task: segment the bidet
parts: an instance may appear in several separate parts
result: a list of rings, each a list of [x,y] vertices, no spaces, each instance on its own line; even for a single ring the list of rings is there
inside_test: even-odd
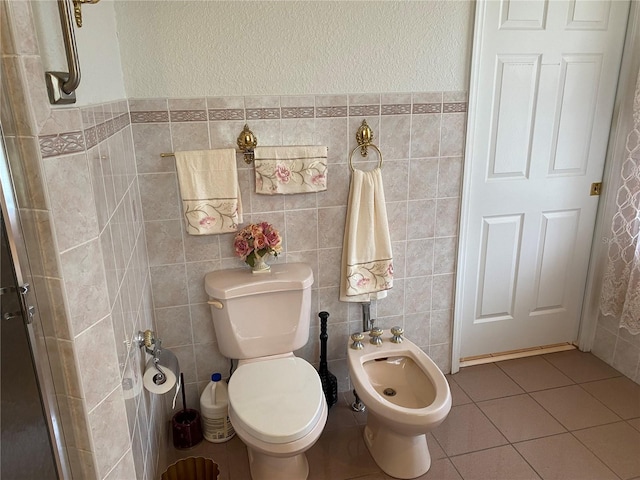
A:
[[[449,386],[444,375],[431,359],[411,341],[404,338],[401,343],[392,342],[391,338],[400,336],[398,330],[392,333],[385,330],[380,338],[384,339],[379,346],[366,342],[361,349],[348,348],[348,365],[355,391],[369,411],[364,432],[364,441],[377,464],[384,472],[396,478],[407,479],[419,477],[429,470],[431,463],[426,437],[426,433],[444,421],[451,408],[451,396]]]

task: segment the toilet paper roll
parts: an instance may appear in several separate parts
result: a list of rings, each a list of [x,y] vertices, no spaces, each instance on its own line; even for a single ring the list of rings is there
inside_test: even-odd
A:
[[[163,372],[166,376],[166,380],[162,383],[158,381],[161,376],[161,373],[156,366],[153,359],[148,361],[143,378],[143,384],[145,389],[154,394],[164,394],[168,392],[173,388],[178,386],[180,372],[178,360],[172,352],[166,349],[162,349],[158,355],[159,365]]]

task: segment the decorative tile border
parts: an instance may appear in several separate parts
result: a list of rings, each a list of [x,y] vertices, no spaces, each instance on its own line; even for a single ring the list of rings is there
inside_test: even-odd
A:
[[[75,132],[61,133],[62,134],[44,135],[39,137],[40,148],[43,158],[81,152],[85,151],[84,134],[80,131]]]
[[[131,123],[161,123],[168,122],[211,121],[283,119],[310,118],[333,118],[391,115],[430,114],[464,113],[467,108],[466,102],[449,102],[445,103],[414,103],[351,105],[285,107],[277,108],[273,107],[259,108],[216,108],[205,111],[200,110],[144,111],[131,112]]]
[[[244,108],[213,108],[209,110],[209,119],[214,121],[219,120],[244,120]]]
[[[86,149],[90,149],[98,144],[97,127],[96,129],[95,125],[84,130],[85,139],[85,143]]]
[[[133,111],[129,113],[122,113],[113,118],[101,112],[96,112],[94,117],[97,124],[89,126],[83,130],[50,135],[39,136],[40,147],[43,158],[79,152],[92,148],[129,125],[136,123],[160,123],[177,122],[245,120],[271,119],[320,118],[338,118],[387,115],[434,114],[467,113],[467,102],[446,102],[444,103],[406,103],[375,105],[347,105],[268,108],[224,108],[203,110],[141,111]]]
[[[247,120],[254,119],[280,119],[280,108],[256,108],[254,109],[246,109],[246,116]]]
[[[281,118],[285,119],[300,118],[314,118],[314,109],[313,105],[308,107],[281,107]]]
[[[349,107],[349,116],[375,116],[380,114],[380,105],[355,105]]]
[[[130,112],[131,119],[131,123],[165,123],[169,121],[169,115],[167,111],[138,111],[134,112]]]
[[[214,121],[237,120],[245,120],[244,109],[208,109],[209,120]]]
[[[444,103],[443,106],[443,113],[457,113],[466,112],[467,110],[467,104],[463,102],[457,102],[455,103]]]
[[[44,158],[74,153],[82,152],[95,146],[121,130],[130,124],[129,115],[125,113],[102,122],[97,125],[89,127],[81,131],[69,132],[50,135],[43,135],[38,137],[42,156]]]
[[[204,110],[177,110],[173,111],[170,111],[170,122],[184,122],[203,121],[207,121],[207,112]]]
[[[324,118],[343,117],[347,117],[347,105],[343,106],[338,106],[316,107],[316,118]]]
[[[114,124],[113,123],[112,118],[104,123],[105,124],[106,132],[106,137],[104,138],[108,138],[112,136],[115,132]]]
[[[412,114],[416,114],[441,113],[442,107],[440,103],[427,103],[425,104],[413,104]]]
[[[96,128],[97,139],[98,143],[102,142],[108,138],[107,131],[106,122],[97,125]]]
[[[390,105],[382,105],[381,115],[394,115],[407,114],[411,114],[411,104],[392,104]]]
[[[131,124],[130,119],[128,113],[124,113],[113,119],[114,125],[116,131],[119,131],[129,125]]]

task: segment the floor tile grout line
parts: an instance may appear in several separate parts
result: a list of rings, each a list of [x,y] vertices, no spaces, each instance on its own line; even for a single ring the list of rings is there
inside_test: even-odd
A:
[[[464,477],[462,473],[458,468],[452,458],[447,456],[446,458],[454,469],[463,480],[464,480]]]
[[[502,362],[494,362],[495,365],[506,375],[521,388],[528,393],[530,392],[522,385],[499,364],[504,364],[510,361],[515,360],[521,360],[519,359],[513,359],[511,360],[506,360]],[[573,384],[577,383],[567,375],[545,359],[543,355],[537,355],[539,356],[526,357],[522,357],[526,359],[540,358],[543,360],[555,370],[563,376],[567,378]],[[531,391],[538,391],[551,389],[556,387],[548,387],[548,388],[536,390]]]
[[[533,396],[528,393],[533,400],[546,412],[562,426],[567,432],[572,433],[570,432],[588,428],[592,428],[596,426],[609,424],[616,423],[620,420],[616,420],[612,422],[607,422],[603,424],[595,425],[578,429],[571,429],[568,427],[558,418]],[[605,408],[622,420],[618,415],[601,402],[598,402]],[[569,385],[561,387],[556,387],[557,389],[570,387],[575,386],[581,386],[578,384],[573,385]],[[599,400],[592,396],[596,401]],[[539,391],[531,392],[532,393],[536,393]]]
[[[519,443],[526,441],[533,440],[540,438],[544,438],[570,432],[570,430],[558,419],[554,416],[539,403],[535,399],[529,392],[523,392],[525,393],[519,395],[526,395],[533,401],[540,406],[545,413],[546,413],[562,427],[566,431],[547,435],[542,435],[538,437],[534,437],[524,440],[512,442],[507,438],[510,444]],[[480,401],[482,402],[499,400],[516,396],[520,396],[518,395],[512,395],[508,396],[492,399]],[[495,427],[506,437],[506,435],[494,424]],[[478,404],[479,409],[484,412]]]
[[[550,390],[572,386],[579,386],[587,393],[615,415],[619,420],[589,427],[585,427],[585,429],[592,428],[599,426],[622,422],[629,423],[625,419],[621,417],[615,412],[585,389],[581,387],[581,384],[577,382],[552,364],[548,360],[544,359],[551,366],[572,382],[571,384],[539,390],[535,390],[530,392],[524,389],[511,375],[498,365],[497,364],[501,362],[493,362],[505,375],[523,389],[525,394],[527,395],[556,421],[565,429],[565,432],[528,439],[521,442],[511,442],[497,425],[492,422],[478,404],[485,401],[503,399],[515,395],[508,395],[490,399],[475,401],[467,392],[452,376],[448,377],[467,395],[471,401],[482,413],[497,430],[507,441],[509,445],[517,451],[520,456],[522,456],[519,451],[515,448],[514,444],[538,439],[542,438],[546,438],[557,435],[562,435],[569,432],[578,442],[586,448],[609,470],[617,477],[619,478],[608,465],[594,452],[593,452],[576,437],[572,432],[584,429],[579,429],[571,430],[550,412],[530,394],[541,391]],[[532,465],[528,463],[538,475],[542,476]],[[447,452],[443,449],[448,459],[456,456],[449,456]],[[586,384],[591,382],[582,382]],[[492,448],[499,448],[497,447],[489,447]],[[634,427],[630,425],[632,429]],[[466,452],[470,453],[474,452]]]
[[[590,392],[585,388],[584,389],[583,384],[578,384],[579,387],[597,402],[614,415],[621,420],[624,420],[621,415],[620,415],[602,401]],[[615,422],[610,422],[613,423]]]
[[[585,448],[596,458],[616,477],[621,480],[621,477],[615,472],[613,470],[604,460],[598,456],[596,452],[592,450],[589,446],[584,443],[575,435],[574,436],[574,430],[569,432],[576,441]],[[595,427],[588,427],[590,428],[594,428],[598,426],[593,426]]]
[[[483,452],[507,446],[511,447],[527,465],[529,465],[534,472],[542,479],[544,478],[541,472],[538,471],[521,453],[516,447],[516,445],[547,438],[569,434],[574,438],[600,461],[615,477],[621,480],[621,477],[614,472],[610,466],[578,438],[573,435],[573,431],[567,431],[524,440],[515,442],[509,442],[506,444],[489,447],[453,455],[447,455],[446,458],[450,460],[452,464],[459,474],[464,480],[464,476],[458,470],[453,459],[467,455]]]
[[[564,428],[564,432],[532,438],[516,442],[511,442],[502,431],[486,414],[478,404],[485,401],[496,400],[512,397],[517,395],[509,395],[497,397],[492,399],[480,400],[479,401],[473,400],[471,396],[466,392],[462,386],[455,382],[468,396],[473,404],[484,416],[490,423],[502,436],[508,443],[507,444],[516,451],[519,456],[531,467],[536,474],[543,478],[542,473],[535,469],[524,457],[515,446],[515,444],[547,438],[560,435],[564,435],[568,433],[574,438],[598,459],[612,474],[618,478],[620,478],[600,457],[593,452],[576,437],[573,433],[573,431],[568,428],[557,418],[542,405],[530,394],[531,392],[527,391],[512,377],[505,371],[497,365],[505,375],[523,389],[525,395],[532,399],[537,404]],[[455,466],[455,462],[451,461],[451,459],[463,455],[499,448],[506,445],[499,445],[497,446],[489,447],[484,449],[476,450],[456,455],[450,455],[441,447],[447,456],[462,478],[464,479],[464,476],[459,472]],[[566,375],[565,375],[573,384],[547,389],[548,390],[556,388],[563,388],[569,386],[578,385],[575,381]],[[435,435],[431,436],[437,441]],[[618,421],[610,423],[620,423]],[[585,427],[589,429],[594,427]],[[495,364],[500,362],[492,362]],[[462,406],[461,404],[456,406]],[[604,405],[607,409],[606,405]]]

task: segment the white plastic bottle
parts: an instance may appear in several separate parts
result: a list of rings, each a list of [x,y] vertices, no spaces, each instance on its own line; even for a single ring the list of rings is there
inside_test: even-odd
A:
[[[220,373],[214,373],[211,378],[211,382],[205,388],[200,399],[200,408],[202,421],[203,433],[204,438],[209,441],[215,443],[225,442],[234,436],[235,432],[228,417],[228,394],[226,382],[222,381],[222,377]]]

